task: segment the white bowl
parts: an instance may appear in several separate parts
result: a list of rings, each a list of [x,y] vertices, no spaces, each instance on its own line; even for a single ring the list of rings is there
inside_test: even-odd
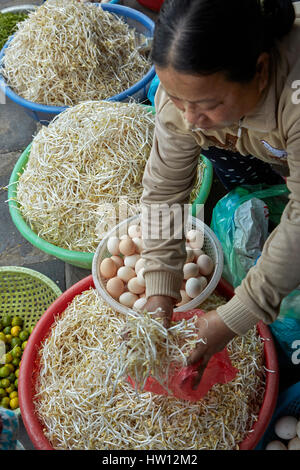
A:
[[[187,303],[178,307],[174,308],[174,312],[182,312],[197,308],[210,296],[215,289],[221,278],[223,269],[223,252],[221,244],[212,230],[204,223],[201,220],[189,215],[188,224],[189,229],[194,228],[204,231],[204,244],[202,249],[207,255],[211,257],[214,263],[214,269],[208,280],[208,284],[199,295]],[[138,224],[140,221],[140,214],[131,217],[123,221],[111,230],[98,246],[93,259],[92,272],[95,287],[103,299],[115,310],[126,314],[132,312],[132,309],[126,307],[110,296],[105,287],[105,280],[101,277],[99,267],[103,259],[111,256],[107,248],[107,242],[109,237],[127,235],[129,226]]]

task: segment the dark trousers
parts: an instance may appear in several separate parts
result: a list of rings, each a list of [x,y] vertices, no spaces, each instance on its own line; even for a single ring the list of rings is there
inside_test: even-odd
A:
[[[211,147],[207,150],[202,150],[202,154],[211,161],[215,172],[219,179],[227,190],[229,191],[233,189],[237,186],[252,185],[263,183],[271,185],[284,184],[285,182],[284,178],[272,168],[270,164],[262,161],[251,155],[244,156],[239,153],[226,150],[215,147]]]

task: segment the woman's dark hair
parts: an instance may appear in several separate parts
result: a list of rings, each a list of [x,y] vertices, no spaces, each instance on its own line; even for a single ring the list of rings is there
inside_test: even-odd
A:
[[[156,23],[152,52],[152,58],[155,65],[163,68],[170,66],[183,73],[206,75],[222,71],[228,80],[242,82],[250,81],[254,76],[256,71],[257,59],[262,52],[270,52],[277,42],[291,30],[295,20],[295,12],[292,0],[165,0]]]

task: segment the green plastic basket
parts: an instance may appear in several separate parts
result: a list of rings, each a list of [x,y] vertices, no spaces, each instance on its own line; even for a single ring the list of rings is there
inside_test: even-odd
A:
[[[24,267],[6,266],[0,268],[0,319],[7,315],[14,316],[18,316],[22,318],[24,322],[24,328],[27,329],[34,326],[48,308],[62,293],[59,287],[50,279],[44,275],[36,271]],[[18,408],[13,412],[20,414],[20,409]]]
[[[36,271],[22,267],[6,266],[0,268],[0,320],[4,315],[19,316],[24,320],[24,327],[27,328],[34,326],[41,316],[54,301],[58,297],[63,293],[55,282],[44,275]]]
[[[40,250],[61,260],[69,264],[86,269],[91,270],[94,253],[74,251],[65,249],[52,244],[39,237],[30,227],[26,222],[20,212],[17,200],[17,188],[19,177],[23,172],[27,164],[30,152],[31,143],[21,155],[15,166],[10,179],[8,190],[8,198],[9,210],[13,221],[16,227],[25,239]],[[213,168],[211,162],[201,154],[201,158],[204,163],[204,170],[201,187],[199,193],[192,206],[192,215],[196,217],[200,205],[205,203],[209,194],[211,188],[213,177]]]

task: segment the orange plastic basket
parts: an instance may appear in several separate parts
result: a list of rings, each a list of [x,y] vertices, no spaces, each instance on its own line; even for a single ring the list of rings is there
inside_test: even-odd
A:
[[[41,450],[54,450],[44,434],[42,425],[38,419],[36,413],[33,399],[35,392],[35,384],[38,372],[38,352],[42,343],[47,336],[56,316],[62,314],[71,302],[75,296],[90,288],[95,288],[92,275],[90,275],[77,283],[62,294],[46,311],[38,322],[29,338],[28,343],[22,357],[19,379],[19,397],[21,413],[25,427],[32,442],[36,449]],[[264,398],[257,422],[244,440],[239,446],[240,450],[250,450],[254,449],[262,437],[269,424],[275,408],[278,394],[279,377],[277,357],[274,343],[269,328],[260,322],[257,327],[258,333],[264,340],[264,347],[266,374],[266,386]],[[233,296],[233,288],[222,278],[217,288],[217,292],[229,299]]]

